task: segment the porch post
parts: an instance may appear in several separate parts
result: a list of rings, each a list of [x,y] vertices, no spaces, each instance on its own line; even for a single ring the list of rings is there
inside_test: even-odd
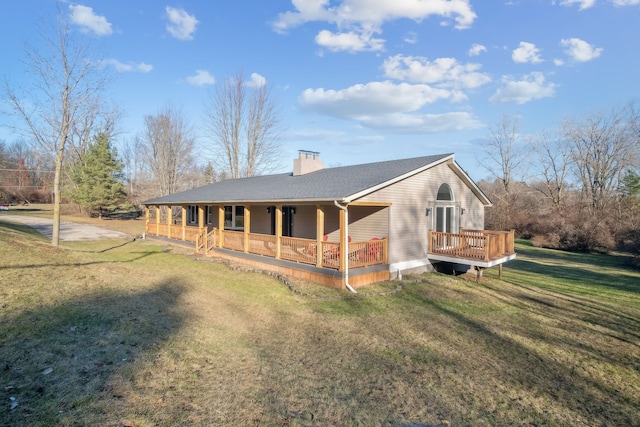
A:
[[[150,216],[150,210],[148,206],[146,204],[144,208],[145,212],[145,233],[149,232],[148,231],[148,228]]]
[[[200,231],[204,226],[204,206],[202,205],[198,205],[198,227]]]
[[[181,205],[181,224],[182,238],[183,242],[186,238],[186,224],[187,222],[186,209],[185,205]]]
[[[244,209],[244,252],[247,253],[249,252],[250,244],[250,239],[249,237],[251,221],[251,214],[250,210],[251,206],[245,204]]]
[[[167,237],[170,238],[171,238],[172,225],[173,221],[172,214],[172,206],[168,206],[167,223]]]
[[[160,235],[160,226],[159,228],[160,222],[160,215],[161,217],[160,205],[156,205],[155,207],[156,211],[156,219],[155,217],[156,223],[156,235]]]
[[[276,259],[281,259],[281,255],[282,221],[282,204],[276,206],[275,226],[276,246]]]
[[[348,237],[346,235],[346,231],[345,224],[346,226],[345,217],[346,217],[345,210],[341,209],[339,210],[340,232],[340,238],[339,267],[339,271],[344,272],[346,269],[346,261],[348,255],[345,250]]]
[[[225,218],[224,217],[225,213],[223,205],[219,205],[218,208],[218,227],[219,233],[218,246],[223,249],[224,241],[224,222]]]
[[[316,267],[322,267],[323,263],[323,237],[325,233],[324,230],[324,211],[322,205],[316,205],[316,217],[317,221],[316,230]]]

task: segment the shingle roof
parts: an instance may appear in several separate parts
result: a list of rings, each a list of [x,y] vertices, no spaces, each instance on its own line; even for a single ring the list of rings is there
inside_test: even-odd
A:
[[[298,176],[288,173],[226,180],[169,195],[148,200],[143,203],[148,205],[159,204],[235,203],[246,202],[260,203],[296,201],[344,201],[350,197],[378,187],[402,177],[453,157],[452,153],[428,156],[340,167],[328,168]]]

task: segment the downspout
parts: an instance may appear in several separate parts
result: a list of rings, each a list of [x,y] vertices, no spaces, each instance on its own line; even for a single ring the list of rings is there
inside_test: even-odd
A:
[[[345,212],[345,230],[346,238],[344,239],[345,245],[345,271],[344,275],[345,281],[345,285],[349,291],[353,293],[357,293],[355,289],[350,286],[349,281],[349,249],[348,244],[349,246],[348,237],[349,236],[348,229],[348,211],[347,207],[342,205],[336,200],[334,200],[334,205]]]

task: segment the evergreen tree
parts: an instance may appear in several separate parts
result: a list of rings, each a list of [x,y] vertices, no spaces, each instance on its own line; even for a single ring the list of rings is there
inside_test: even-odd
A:
[[[628,170],[623,178],[622,183],[622,189],[625,196],[637,199],[640,203],[640,175],[632,170]]]
[[[70,191],[69,197],[74,202],[84,207],[92,215],[97,213],[101,218],[103,210],[114,210],[124,199],[126,194],[122,180],[123,163],[117,157],[116,149],[112,147],[107,134],[101,133],[95,137],[93,142],[88,149],[73,166],[71,172],[71,179],[75,185],[74,189]]]

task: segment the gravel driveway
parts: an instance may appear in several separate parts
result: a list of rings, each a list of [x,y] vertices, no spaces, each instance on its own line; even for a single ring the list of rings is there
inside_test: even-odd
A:
[[[60,240],[67,241],[92,240],[122,238],[130,237],[127,234],[102,228],[94,225],[69,222],[61,222],[60,229]],[[52,237],[53,227],[53,220],[44,218],[16,215],[0,213],[0,220],[5,220],[25,224],[42,234],[50,238]]]

